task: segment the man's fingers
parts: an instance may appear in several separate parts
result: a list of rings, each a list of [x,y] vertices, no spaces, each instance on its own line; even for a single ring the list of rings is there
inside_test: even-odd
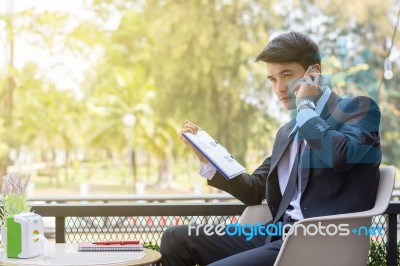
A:
[[[185,143],[186,141],[186,139],[181,135],[184,133],[192,133],[194,134],[192,129],[190,128],[184,128],[180,131],[179,135],[182,141],[183,140]]]
[[[190,131],[186,131],[184,132],[189,132],[194,134],[198,134],[197,133],[199,129],[199,127],[195,124],[189,121],[190,120],[185,120],[185,121],[184,125],[183,130],[188,130]]]
[[[323,83],[323,76],[320,74],[319,74],[315,76],[314,81],[314,85],[315,83],[318,87],[322,87]]]
[[[299,85],[313,84],[314,83],[312,77],[308,76],[305,76],[301,78],[298,82]]]
[[[192,144],[183,137],[183,133],[188,133],[197,134],[199,127],[195,124],[190,121],[191,120],[185,119],[182,130],[181,130],[179,134],[180,138],[194,153],[203,163],[208,163],[207,159],[195,148],[194,148]]]
[[[186,140],[182,135],[184,133],[188,133],[197,134],[199,127],[195,124],[190,121],[191,120],[185,119],[183,127],[179,134],[181,140],[182,140],[187,144],[188,144]]]

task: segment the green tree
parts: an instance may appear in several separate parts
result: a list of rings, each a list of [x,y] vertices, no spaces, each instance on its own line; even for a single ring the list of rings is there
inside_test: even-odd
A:
[[[265,90],[264,86],[265,76],[261,77],[261,67],[254,63],[255,55],[259,53],[266,42],[267,33],[266,28],[275,24],[274,15],[267,7],[272,7],[272,1],[262,1],[258,3],[251,1],[188,1],[184,2],[172,1],[166,1],[160,5],[157,1],[149,1],[143,10],[153,17],[150,29],[157,38],[153,38],[154,47],[153,56],[156,67],[154,71],[157,90],[156,94],[157,108],[155,112],[172,117],[181,124],[185,118],[189,118],[207,130],[237,156],[239,160],[245,163],[245,155],[250,142],[249,135],[256,139],[264,139],[265,147],[269,148],[268,138],[269,132],[267,127],[252,126],[259,116],[265,117],[264,124],[272,124],[273,120],[258,103],[253,105],[244,100],[254,91]]]
[[[12,147],[19,151],[21,147],[29,146],[32,152],[37,151],[48,165],[51,171],[50,173],[51,180],[55,177],[58,187],[60,184],[57,168],[61,165],[56,165],[56,151],[65,151],[66,167],[68,164],[68,154],[76,147],[82,144],[80,139],[76,137],[80,135],[80,128],[84,119],[81,115],[85,113],[85,105],[75,99],[75,95],[70,91],[61,91],[57,89],[55,85],[33,77],[29,74],[36,72],[36,67],[32,64],[28,64],[16,77],[16,81],[18,90],[14,96],[15,104],[11,127],[12,131],[11,138]]]
[[[111,150],[116,149],[120,152],[123,151],[129,141],[132,140],[132,150],[126,152],[132,152],[132,162],[129,162],[134,171],[133,172],[134,185],[136,182],[136,171],[135,149],[143,148],[143,139],[147,138],[146,129],[152,122],[152,110],[148,102],[152,98],[152,94],[154,87],[146,78],[141,67],[137,64],[134,69],[127,69],[120,67],[115,67],[107,65],[103,65],[104,75],[100,75],[98,81],[93,88],[90,101],[95,119],[97,126],[93,125],[96,130],[92,141],[94,147],[110,149]],[[132,114],[135,118],[135,122],[132,131],[123,124],[123,117],[127,114]]]
[[[53,66],[43,70],[43,64],[29,62],[17,69],[14,62],[19,53],[14,47],[23,42],[33,49],[32,53],[39,51],[44,54],[56,54],[60,51],[71,51],[76,54],[87,54],[87,50],[78,37],[82,37],[83,28],[88,32],[95,33],[94,27],[90,31],[87,23],[81,23],[80,31],[76,31],[70,26],[76,18],[62,12],[40,12],[34,8],[14,11],[12,0],[6,2],[7,11],[0,15],[0,20],[3,24],[7,39],[7,58],[9,58],[4,74],[2,72],[2,85],[0,93],[0,115],[4,123],[4,137],[2,146],[6,151],[0,158],[0,176],[2,177],[10,163],[8,154],[12,150],[19,151],[21,146],[28,146],[33,152],[37,147],[43,155],[48,152],[54,153],[56,149],[65,150],[67,154],[78,142],[81,134],[77,133],[77,121],[84,120],[81,103],[71,93],[59,90],[58,85],[51,81],[46,74]],[[49,162],[54,165],[55,155]],[[96,40],[89,35],[87,39]],[[79,120],[76,114],[80,113]]]

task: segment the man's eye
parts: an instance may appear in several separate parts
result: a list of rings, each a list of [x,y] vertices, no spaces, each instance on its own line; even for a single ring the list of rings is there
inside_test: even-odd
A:
[[[276,78],[272,77],[268,78],[270,80],[268,81],[275,82],[276,80]]]
[[[285,79],[291,78],[292,76],[292,74],[290,73],[284,73],[283,76]]]

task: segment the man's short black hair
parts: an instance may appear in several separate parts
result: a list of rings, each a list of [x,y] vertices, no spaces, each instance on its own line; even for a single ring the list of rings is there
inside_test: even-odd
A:
[[[295,32],[288,32],[290,33],[285,33],[278,36],[268,43],[261,53],[257,56],[256,61],[262,61],[268,63],[297,63],[303,66],[306,71],[310,65],[317,64],[321,65],[321,58],[318,46],[309,36],[303,33]]]

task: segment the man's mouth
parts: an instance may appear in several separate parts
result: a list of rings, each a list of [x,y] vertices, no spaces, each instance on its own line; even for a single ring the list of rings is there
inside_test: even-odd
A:
[[[280,97],[281,102],[282,101],[286,101],[290,99],[291,98],[286,96],[284,97]]]

